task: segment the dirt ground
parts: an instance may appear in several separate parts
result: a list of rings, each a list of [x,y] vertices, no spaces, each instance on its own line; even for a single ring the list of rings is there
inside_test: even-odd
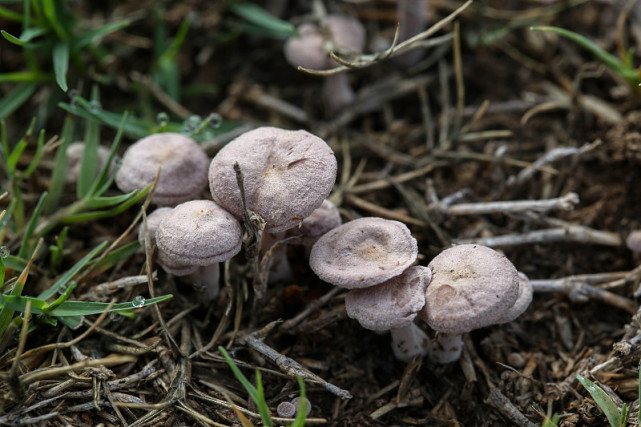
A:
[[[158,311],[146,307],[133,319],[108,315],[93,332],[71,346],[38,353],[21,361],[20,374],[71,364],[85,357],[98,359],[112,354],[130,355],[129,362],[45,377],[28,385],[18,397],[12,384],[2,383],[3,422],[48,425],[240,425],[226,395],[258,426],[257,409],[216,349],[223,344],[253,383],[255,369],[261,369],[266,398],[273,415],[277,404],[299,394],[291,361],[316,376],[304,382],[312,407],[308,423],[338,426],[471,426],[542,425],[546,416],[559,415],[558,425],[608,425],[603,413],[575,377],[577,373],[598,383],[618,405],[629,404],[629,425],[637,425],[641,320],[638,307],[641,258],[625,247],[627,233],[640,228],[641,126],[639,91],[575,43],[554,34],[529,30],[532,25],[552,25],[577,32],[616,56],[619,46],[641,47],[641,13],[635,10],[618,26],[625,1],[477,0],[433,35],[444,39],[425,51],[420,63],[402,68],[389,58],[347,73],[358,97],[341,111],[330,112],[319,98],[323,79],[298,71],[284,60],[282,40],[234,31],[240,18],[225,10],[225,2],[164,1],[161,12],[168,34],[174,34],[187,15],[195,19],[177,58],[183,87],[197,88],[181,98],[178,112],[221,115],[223,122],[307,130],[325,139],[337,155],[338,175],[332,197],[345,221],[367,215],[405,221],[418,242],[420,266],[454,243],[475,242],[491,246],[505,254],[536,286],[530,309],[513,322],[475,330],[465,336],[461,361],[441,366],[425,358],[405,364],[394,359],[388,335],[369,332],[345,314],[343,294],[313,275],[303,251],[294,246],[287,247],[294,277],[269,286],[264,301],[254,307],[250,267],[242,253],[226,265],[226,287],[213,305],[202,304],[190,285],[157,269],[156,295],[174,294]],[[154,30],[152,1],[78,4],[77,14],[90,23],[130,16],[132,25],[107,37],[101,44],[115,55],[103,68],[70,77],[71,87],[89,88],[91,74],[112,76],[102,89],[102,109],[118,112],[127,110],[152,118],[162,110],[180,116],[143,78],[150,74]],[[324,1],[327,11],[347,13],[364,23],[370,52],[393,37],[396,7],[392,1]],[[114,241],[134,220],[140,209],[134,207],[113,218],[71,225],[64,263],[69,266],[103,239]],[[146,283],[98,296],[96,285],[145,272],[145,254],[140,250],[113,269],[84,278],[70,299],[130,301],[136,294],[149,297]],[[459,204],[571,198],[578,194],[578,203],[565,203],[565,208],[521,211],[505,207],[491,213],[463,212],[454,209]],[[24,351],[80,336],[99,316],[90,316],[80,330],[42,326],[28,338]],[[52,154],[23,189],[29,211],[48,184]],[[17,133],[52,92],[45,88],[10,117],[10,132]],[[430,24],[440,22],[464,3],[450,0],[429,0],[427,13]],[[19,47],[2,42],[0,59],[3,73],[24,67]],[[310,15],[312,2],[290,0],[281,17],[295,23]],[[26,294],[51,282],[43,255]],[[60,132],[65,113],[57,109],[42,126],[52,135]],[[0,364],[6,373],[18,347],[17,335],[5,348]],[[211,158],[229,137],[204,143]],[[273,363],[262,344],[287,357]],[[115,131],[103,126],[104,141],[109,141]],[[135,140],[126,136],[119,153]],[[135,228],[123,242],[136,241]],[[435,335],[421,320],[416,321],[428,334]],[[13,23],[7,23],[8,32],[20,33]],[[59,229],[44,239],[50,245]],[[9,231],[6,242],[19,242]]]

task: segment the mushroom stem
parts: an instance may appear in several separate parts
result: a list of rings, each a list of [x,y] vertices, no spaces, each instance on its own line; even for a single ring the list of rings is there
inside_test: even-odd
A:
[[[424,31],[427,25],[426,14],[426,2],[423,0],[398,0],[397,5],[397,19],[400,23],[399,32],[398,43],[405,41],[415,35]],[[404,67],[409,67],[418,63],[424,54],[424,49],[417,49],[394,58],[394,60],[397,64]]]
[[[261,257],[267,256],[271,256],[271,265],[269,271],[268,285],[274,284],[283,281],[290,280],[292,277],[291,267],[287,257],[286,246],[272,249],[275,244],[283,240],[287,237],[286,232],[270,233],[263,232],[261,246]]]
[[[206,295],[209,301],[213,300],[218,296],[220,288],[219,284],[220,276],[220,272],[219,263],[215,263],[208,266],[199,266],[197,270],[190,276],[193,281],[194,288]]]
[[[412,321],[408,325],[403,327],[390,329],[392,340],[392,349],[394,354],[397,359],[403,362],[409,362],[415,355],[427,355],[429,344],[429,339],[425,332]]]
[[[340,110],[347,105],[353,102],[355,98],[355,94],[350,84],[346,73],[338,73],[326,77],[323,85],[322,94],[324,100],[327,107],[332,113]]]
[[[451,334],[439,332],[429,347],[429,356],[434,362],[442,364],[454,362],[460,358],[463,344],[461,334]]]

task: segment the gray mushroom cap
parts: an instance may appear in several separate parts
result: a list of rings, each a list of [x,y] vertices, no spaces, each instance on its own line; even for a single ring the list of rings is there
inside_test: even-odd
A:
[[[426,303],[420,315],[433,330],[450,334],[460,334],[495,323],[499,323],[516,301],[519,293],[519,277],[516,269],[506,257],[487,247],[475,244],[467,244],[453,247],[445,250],[435,257],[428,265],[432,272],[432,280],[426,291]]]
[[[237,161],[244,175],[244,184],[247,207],[260,215],[265,221],[265,232],[276,233],[295,227],[306,217],[319,207],[330,192],[336,179],[337,163],[333,151],[322,139],[304,130],[293,131],[270,127],[261,127],[245,133],[232,141],[220,150],[211,163],[209,171],[210,188],[213,199],[239,219],[243,217],[240,194],[233,165]]]
[[[631,251],[636,252],[641,252],[641,230],[635,230],[631,232],[627,235],[626,241],[626,245]]]
[[[119,189],[124,192],[142,189],[154,181],[159,169],[161,170],[156,189],[152,198],[152,202],[161,205],[173,206],[198,197],[207,184],[207,172],[209,164],[209,158],[202,148],[194,141],[183,135],[175,133],[159,133],[142,138],[127,149],[123,157],[121,166],[116,175],[115,180]]]
[[[312,213],[303,220],[299,227],[295,227],[287,231],[287,236],[300,236],[303,244],[311,246],[323,235],[333,228],[340,226],[342,222],[340,214],[336,206],[330,200],[325,199],[319,208],[315,209]]]
[[[367,288],[350,290],[345,297],[345,308],[348,316],[358,321],[364,328],[376,331],[385,331],[406,326],[411,323],[425,304],[425,290],[428,286],[431,279],[431,272],[429,268],[421,266],[415,266],[409,268],[399,275],[394,277],[383,283]]]
[[[163,254],[160,260],[164,262],[169,261],[173,264],[205,266],[226,260],[237,254],[241,250],[242,236],[241,227],[237,219],[224,209],[213,202],[208,200],[195,200],[183,203],[177,206],[162,219],[156,234],[156,242],[159,249]]]
[[[518,272],[519,282],[519,290],[517,299],[507,312],[502,316],[498,323],[506,323],[515,319],[527,310],[533,298],[533,289],[528,277],[523,272]]]
[[[173,208],[167,207],[161,207],[156,209],[147,215],[147,230],[149,234],[151,246],[156,245],[156,232],[159,226],[161,221]],[[142,222],[139,227],[138,234],[138,240],[140,245],[144,247],[144,228]]]
[[[364,288],[376,285],[399,275],[416,261],[418,252],[416,239],[412,237],[409,229],[401,222],[374,217],[364,217],[346,223],[329,231],[319,239],[313,247],[310,254],[310,267],[321,279],[337,286],[349,289]]]

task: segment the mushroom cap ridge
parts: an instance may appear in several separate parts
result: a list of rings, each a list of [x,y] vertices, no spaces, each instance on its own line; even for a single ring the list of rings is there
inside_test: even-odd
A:
[[[350,290],[345,297],[345,308],[348,316],[356,320],[366,329],[377,331],[385,331],[406,326],[411,323],[425,304],[425,290],[431,280],[431,272],[429,268],[422,266],[415,266],[409,268],[399,275],[394,277],[383,283],[367,288]]]
[[[214,201],[226,209],[239,219],[243,217],[242,205],[233,164],[238,163],[244,175],[244,184],[247,207],[260,215],[265,221],[265,232],[276,233],[295,227],[306,217],[319,207],[331,191],[336,179],[337,163],[334,153],[324,140],[304,130],[291,131],[273,127],[261,127],[245,133],[230,142],[218,152],[211,163],[209,171],[210,190]]]
[[[177,206],[162,219],[156,234],[156,241],[159,251],[163,252],[164,256],[177,264],[206,266],[229,259],[240,251],[242,242],[242,231],[238,220],[225,210],[212,201],[206,200],[196,200],[183,203]]]
[[[207,184],[207,172],[209,164],[209,158],[202,148],[193,140],[183,135],[175,133],[159,133],[148,136],[137,141],[128,148],[123,156],[122,163],[115,177],[116,184],[121,191],[126,192],[144,188],[155,180],[159,167],[161,170],[157,185],[152,199],[153,203],[172,206],[197,197]]]
[[[350,221],[331,230],[321,237],[312,248],[310,255],[310,267],[322,280],[340,287],[349,289],[364,288],[384,282],[400,274],[415,262],[418,252],[417,243],[407,226],[401,222],[374,217],[365,217]]]
[[[444,250],[431,261],[428,266],[432,271],[432,280],[426,291],[426,303],[420,315],[434,330],[450,334],[460,334],[495,323],[499,323],[501,319],[517,300],[519,289],[519,279],[517,270],[511,262],[504,256],[490,248],[475,243],[457,246]]]

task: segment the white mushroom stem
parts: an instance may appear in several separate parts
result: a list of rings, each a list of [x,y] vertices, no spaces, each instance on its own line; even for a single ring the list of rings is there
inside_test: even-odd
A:
[[[392,349],[394,354],[397,359],[403,362],[408,362],[416,355],[427,355],[430,340],[423,330],[411,321],[408,325],[400,328],[395,328],[390,330],[392,341]]]
[[[337,73],[326,77],[323,85],[322,94],[327,107],[330,111],[335,112],[340,110],[347,105],[353,102],[355,98],[355,94],[350,84],[346,73]]]
[[[461,334],[450,334],[439,332],[429,347],[429,356],[434,362],[442,364],[454,362],[460,358],[463,344]]]
[[[193,281],[194,287],[206,295],[209,301],[213,300],[218,296],[220,288],[219,282],[220,280],[220,270],[219,263],[215,263],[208,266],[199,266],[195,272],[191,274],[191,278]]]

